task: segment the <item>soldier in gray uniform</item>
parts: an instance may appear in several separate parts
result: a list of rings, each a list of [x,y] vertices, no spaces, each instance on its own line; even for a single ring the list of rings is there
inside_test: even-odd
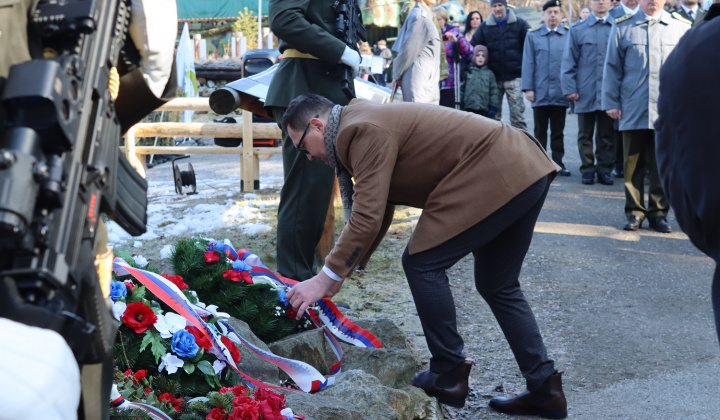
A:
[[[590,0],[591,13],[585,20],[577,22],[570,28],[561,66],[561,80],[562,92],[574,105],[578,118],[578,146],[581,162],[582,184],[593,184],[596,173],[598,182],[604,185],[613,185],[611,173],[614,164],[615,148],[613,130],[613,120],[601,108],[601,81],[610,30],[614,19],[608,15],[610,0]],[[595,153],[593,156],[593,132],[595,132]]]
[[[633,231],[640,228],[643,220],[647,217],[652,228],[659,232],[668,233],[673,231],[666,220],[669,205],[660,183],[655,152],[655,136],[653,124],[657,117],[657,100],[659,92],[659,73],[661,67],[679,40],[690,27],[689,22],[676,13],[671,14],[663,10],[662,5],[658,0],[640,0],[640,11],[634,15],[626,15],[617,19],[611,31],[603,74],[602,107],[611,118],[619,120],[619,129],[623,134],[624,179],[626,196],[625,208],[626,222],[623,229]],[[650,182],[647,208],[644,199],[644,176],[648,171]]]
[[[523,52],[521,89],[525,92],[526,98],[532,103],[534,119],[534,135],[547,150],[547,138],[548,122],[551,130],[551,142],[552,160],[562,168],[559,176],[571,176],[563,163],[564,151],[564,139],[563,132],[565,124],[566,111],[569,106],[569,102],[562,92],[560,82],[560,70],[563,52],[568,29],[560,25],[561,10],[559,0],[549,0],[543,6],[543,25],[527,32],[524,45]]]

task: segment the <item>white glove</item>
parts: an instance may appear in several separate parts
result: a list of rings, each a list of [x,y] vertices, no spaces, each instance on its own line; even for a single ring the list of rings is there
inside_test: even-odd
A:
[[[361,62],[361,57],[359,52],[346,46],[344,51],[341,57],[340,62],[350,67],[353,71],[353,78],[358,74],[360,62]]]

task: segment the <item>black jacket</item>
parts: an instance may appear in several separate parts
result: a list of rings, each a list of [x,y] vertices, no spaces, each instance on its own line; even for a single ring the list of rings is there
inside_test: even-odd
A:
[[[476,30],[471,41],[471,45],[485,45],[488,49],[488,66],[494,73],[498,81],[507,81],[521,77],[521,73],[524,44],[529,25],[525,20],[516,16],[513,11],[507,9],[507,25],[501,30],[492,14]]]

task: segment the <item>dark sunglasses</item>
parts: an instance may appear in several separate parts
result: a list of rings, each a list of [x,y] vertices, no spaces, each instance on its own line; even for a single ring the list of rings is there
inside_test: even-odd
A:
[[[303,147],[304,141],[304,139],[311,124],[310,121],[309,121],[303,132],[301,138],[298,143],[295,147],[298,151],[303,153],[307,155],[308,153],[309,155],[309,151]],[[319,114],[314,117],[312,118],[318,118]]]

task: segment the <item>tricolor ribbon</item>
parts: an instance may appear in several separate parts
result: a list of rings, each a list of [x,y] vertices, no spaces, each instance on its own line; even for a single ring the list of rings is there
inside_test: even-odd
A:
[[[355,324],[347,318],[342,313],[329,298],[324,298],[316,302],[316,305],[319,309],[317,316],[323,326],[327,327],[330,332],[338,338],[355,346],[364,347],[382,348],[383,346],[379,340],[371,333]],[[250,273],[253,277],[258,276],[268,277],[279,284],[288,288],[292,287],[299,282],[294,280],[277,275],[262,264],[257,256],[245,249],[238,251],[239,261],[243,261],[251,267]],[[314,310],[309,308],[308,315]]]

